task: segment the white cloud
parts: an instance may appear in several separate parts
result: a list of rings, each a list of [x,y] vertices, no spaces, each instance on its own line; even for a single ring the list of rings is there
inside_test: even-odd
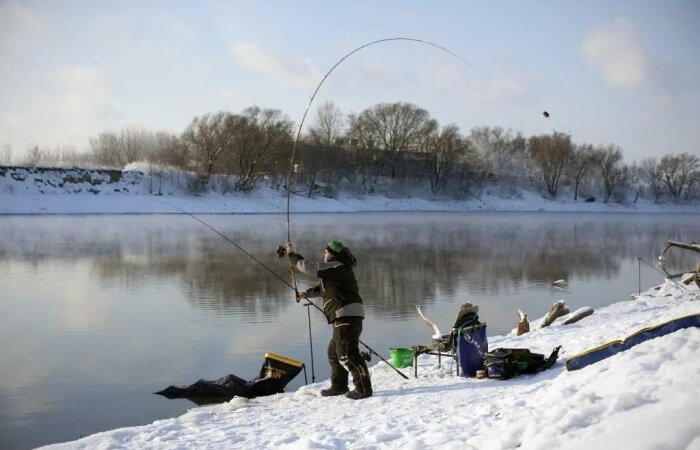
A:
[[[109,77],[98,68],[86,66],[62,66],[48,72],[43,83],[37,83],[35,90],[6,91],[7,102],[2,105],[3,109],[0,113],[0,136],[22,154],[26,146],[36,144],[49,147],[60,146],[81,146],[87,144],[87,136],[96,133],[107,124],[115,122],[120,116],[112,105]]]
[[[67,90],[75,92],[81,92],[90,95],[102,95],[105,91],[107,78],[101,70],[94,67],[86,66],[62,66],[54,71],[51,76],[56,83]]]
[[[37,13],[25,4],[17,0],[13,0],[5,3],[0,3],[0,45],[3,49],[18,53],[27,51],[31,44],[32,36],[43,29],[43,21]]]
[[[239,107],[247,103],[251,103],[247,98],[243,91],[236,89],[226,89],[219,92],[219,96],[228,103],[234,106]]]
[[[51,78],[62,91],[56,98],[55,106],[63,113],[77,119],[106,115],[105,101],[108,91],[108,80],[106,75],[99,69],[87,66],[63,66],[52,73]]]
[[[21,115],[14,113],[4,113],[0,115],[0,130],[4,131],[9,130],[28,130],[29,126],[26,120]]]
[[[25,4],[17,0],[12,0],[0,5],[0,15],[3,25],[14,24],[19,28],[24,28],[28,27],[35,28],[40,22],[35,12]]]
[[[232,52],[237,62],[245,68],[260,73],[281,84],[292,87],[307,89],[313,87],[320,79],[320,73],[308,59],[291,58],[281,53],[262,48],[258,44],[247,42],[235,42],[232,46]]]
[[[649,114],[649,119],[659,125],[665,122],[664,126],[674,128],[679,124],[687,126],[695,122],[693,111],[698,110],[692,106],[697,100],[696,75],[693,75],[694,65],[689,61],[677,61],[667,60],[667,54],[654,54],[643,45],[643,41],[639,33],[632,23],[624,18],[618,18],[610,22],[600,25],[589,32],[583,41],[581,47],[581,55],[590,68],[600,75],[608,86],[617,89],[634,89],[635,96],[630,99],[635,105],[637,114]]]
[[[511,102],[515,99],[523,97],[527,92],[525,85],[522,80],[515,77],[504,77],[475,82],[467,88],[466,94],[469,99],[476,102],[493,103]]]
[[[603,78],[607,85],[613,88],[625,88],[637,86],[645,82],[648,77],[649,64],[646,50],[642,44],[640,36],[633,24],[627,19],[621,17],[615,19],[611,22],[602,24],[591,30],[585,37],[581,45],[581,55],[586,64],[595,72]]]

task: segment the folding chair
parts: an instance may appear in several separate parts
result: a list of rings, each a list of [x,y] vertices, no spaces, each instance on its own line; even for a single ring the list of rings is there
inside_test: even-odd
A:
[[[456,367],[457,375],[461,366],[464,376],[474,376],[472,367],[476,362],[476,358],[472,354],[477,348],[481,350],[486,339],[486,325],[479,322],[478,317],[478,307],[469,303],[463,303],[460,308],[449,335],[445,335],[440,339],[434,339],[431,344],[413,346],[414,368],[414,376],[417,377],[417,359],[420,354],[438,355],[438,367],[441,367],[442,356],[448,356],[458,363]],[[464,375],[465,366],[468,374]],[[477,342],[476,346],[470,341]],[[465,365],[461,364],[463,360]]]

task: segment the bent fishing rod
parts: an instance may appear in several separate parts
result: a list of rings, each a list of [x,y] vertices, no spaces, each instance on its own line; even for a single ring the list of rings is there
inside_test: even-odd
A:
[[[287,177],[287,212],[286,216],[287,234],[287,242],[291,244],[290,219],[290,202],[291,186],[294,169],[294,164],[296,149],[305,120],[315,98],[323,84],[335,69],[351,56],[360,51],[368,47],[378,44],[389,42],[401,41],[422,44],[438,49],[454,57],[472,69],[475,69],[474,65],[456,53],[438,44],[425,40],[414,38],[398,37],[380,39],[366,43],[350,51],[337,61],[326,73],[316,87],[311,97],[300,121],[292,147],[289,167]],[[296,284],[294,275],[292,270],[292,279],[295,287]]]
[[[294,290],[296,295],[298,295],[298,289],[280,276],[265,264],[243,248],[238,244],[216,229],[191,213],[186,211],[181,208],[159,199],[159,201],[173,208],[194,219],[226,240],[258,264],[291,289]],[[358,340],[360,344],[364,346],[370,353],[375,355],[388,365],[404,378],[407,379],[409,378],[392,365],[384,358],[368,345],[362,341]],[[323,309],[307,298],[304,299],[307,303],[303,306],[312,306],[325,315]],[[313,349],[312,351],[312,382],[315,382],[315,376],[313,367]],[[309,335],[311,339],[311,332],[309,327]]]
[[[290,202],[294,170],[295,166],[294,162],[296,150],[303,126],[306,118],[315,98],[323,84],[333,71],[352,55],[368,47],[378,44],[396,41],[402,41],[427,45],[440,50],[456,58],[471,68],[475,68],[473,65],[456,53],[442,46],[429,41],[420,39],[403,37],[388,38],[380,39],[366,43],[350,51],[337,61],[325,74],[316,87],[310,99],[299,124],[295,138],[293,142],[286,183],[287,193],[287,208],[286,213],[287,243],[292,244],[290,225]],[[294,268],[294,264],[290,255],[289,260],[290,275],[292,281],[291,285],[285,282],[289,286],[294,290],[296,299],[300,298]],[[373,354],[377,356],[391,367],[404,378],[409,379],[405,375],[388,362],[380,355],[363,342],[358,341],[364,346]],[[313,347],[311,343],[312,373],[313,380]],[[313,303],[306,299],[311,304],[322,312],[324,311]],[[309,313],[309,335],[311,326]]]

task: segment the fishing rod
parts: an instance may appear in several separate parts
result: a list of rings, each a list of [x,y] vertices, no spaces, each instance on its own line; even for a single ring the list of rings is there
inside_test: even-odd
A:
[[[417,43],[427,45],[438,49],[456,58],[468,66],[474,69],[474,66],[456,53],[442,46],[429,41],[414,38],[398,37],[379,39],[362,45],[354,49],[346,54],[335,63],[326,73],[316,87],[311,97],[300,121],[294,141],[293,141],[286,183],[287,193],[286,223],[287,243],[291,245],[290,205],[293,177],[295,166],[294,162],[295,158],[296,150],[304,123],[313,102],[321,87],[333,71],[349,57],[363,49],[373,45],[383,43],[395,41],[403,41]],[[295,298],[298,302],[299,295],[293,261],[290,254],[289,259],[289,265],[292,283],[291,286],[295,293]],[[380,355],[363,342],[359,341],[370,353],[374,354],[389,365],[404,378],[409,379],[405,375],[388,362]],[[310,340],[312,364],[312,379],[314,378],[313,373],[313,344]],[[311,328],[310,314],[308,314],[309,318],[309,335],[311,340]],[[307,301],[322,312],[324,311],[307,299]]]
[[[252,259],[262,267],[291,289],[298,293],[298,290],[257,258],[225,235],[193,214],[182,209],[165,201],[159,199],[157,200],[187,215],[208,228],[223,238]],[[369,346],[360,340],[359,343],[363,345],[369,352],[375,355],[392,367],[395,370],[403,377],[409,379],[406,375],[399,371],[385,359]],[[304,299],[307,303],[303,306],[313,306],[322,313],[324,312],[321,308],[309,299]],[[314,363],[312,357],[312,382],[315,382]],[[308,309],[307,310],[310,324],[310,313]],[[309,336],[311,340],[311,332],[309,327]],[[312,348],[312,356],[313,354],[313,346]]]

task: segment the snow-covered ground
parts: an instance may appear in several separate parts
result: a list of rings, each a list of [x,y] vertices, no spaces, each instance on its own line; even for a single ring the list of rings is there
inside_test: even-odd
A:
[[[370,368],[376,395],[358,402],[341,397],[320,398],[317,391],[329,385],[328,381],[306,386],[294,392],[248,400],[236,398],[225,404],[193,408],[178,418],[160,420],[144,426],[125,428],[91,435],[77,441],[45,447],[53,449],[228,449],[294,448],[459,449],[543,449],[700,449],[700,421],[697,411],[700,388],[700,329],[688,328],[646,342],[581,370],[568,372],[563,359],[611,340],[622,339],[641,328],[700,312],[699,288],[668,281],[634,299],[613,304],[574,324],[565,326],[560,318],[549,327],[537,329],[538,320],[530,324],[533,331],[519,337],[514,333],[490,338],[489,347],[523,347],[548,355],[554,347],[561,344],[560,358],[553,368],[535,375],[517,377],[507,381],[462,378],[451,375],[449,363],[438,369],[436,356],[422,355],[419,359],[419,377],[414,379],[411,367],[403,370],[411,378],[405,381],[381,361]],[[431,334],[426,327],[426,342]]]
[[[183,177],[173,173],[159,174],[130,171],[84,170],[80,169],[0,168],[0,214],[77,214],[142,213],[181,213],[180,209],[193,213],[286,213],[287,201],[285,192],[272,189],[263,183],[250,193],[230,192],[226,193],[208,192],[196,195],[188,194]],[[559,200],[547,200],[537,192],[522,190],[506,198],[499,194],[499,186],[486,187],[479,199],[459,200],[432,197],[428,195],[391,198],[380,195],[354,196],[342,193],[334,198],[316,196],[309,198],[301,192],[291,198],[291,211],[296,212],[445,211],[518,211],[589,212],[700,213],[700,202],[685,204],[662,203],[657,204],[642,198],[638,202],[602,203],[599,199],[595,202],[574,201],[564,188]]]

